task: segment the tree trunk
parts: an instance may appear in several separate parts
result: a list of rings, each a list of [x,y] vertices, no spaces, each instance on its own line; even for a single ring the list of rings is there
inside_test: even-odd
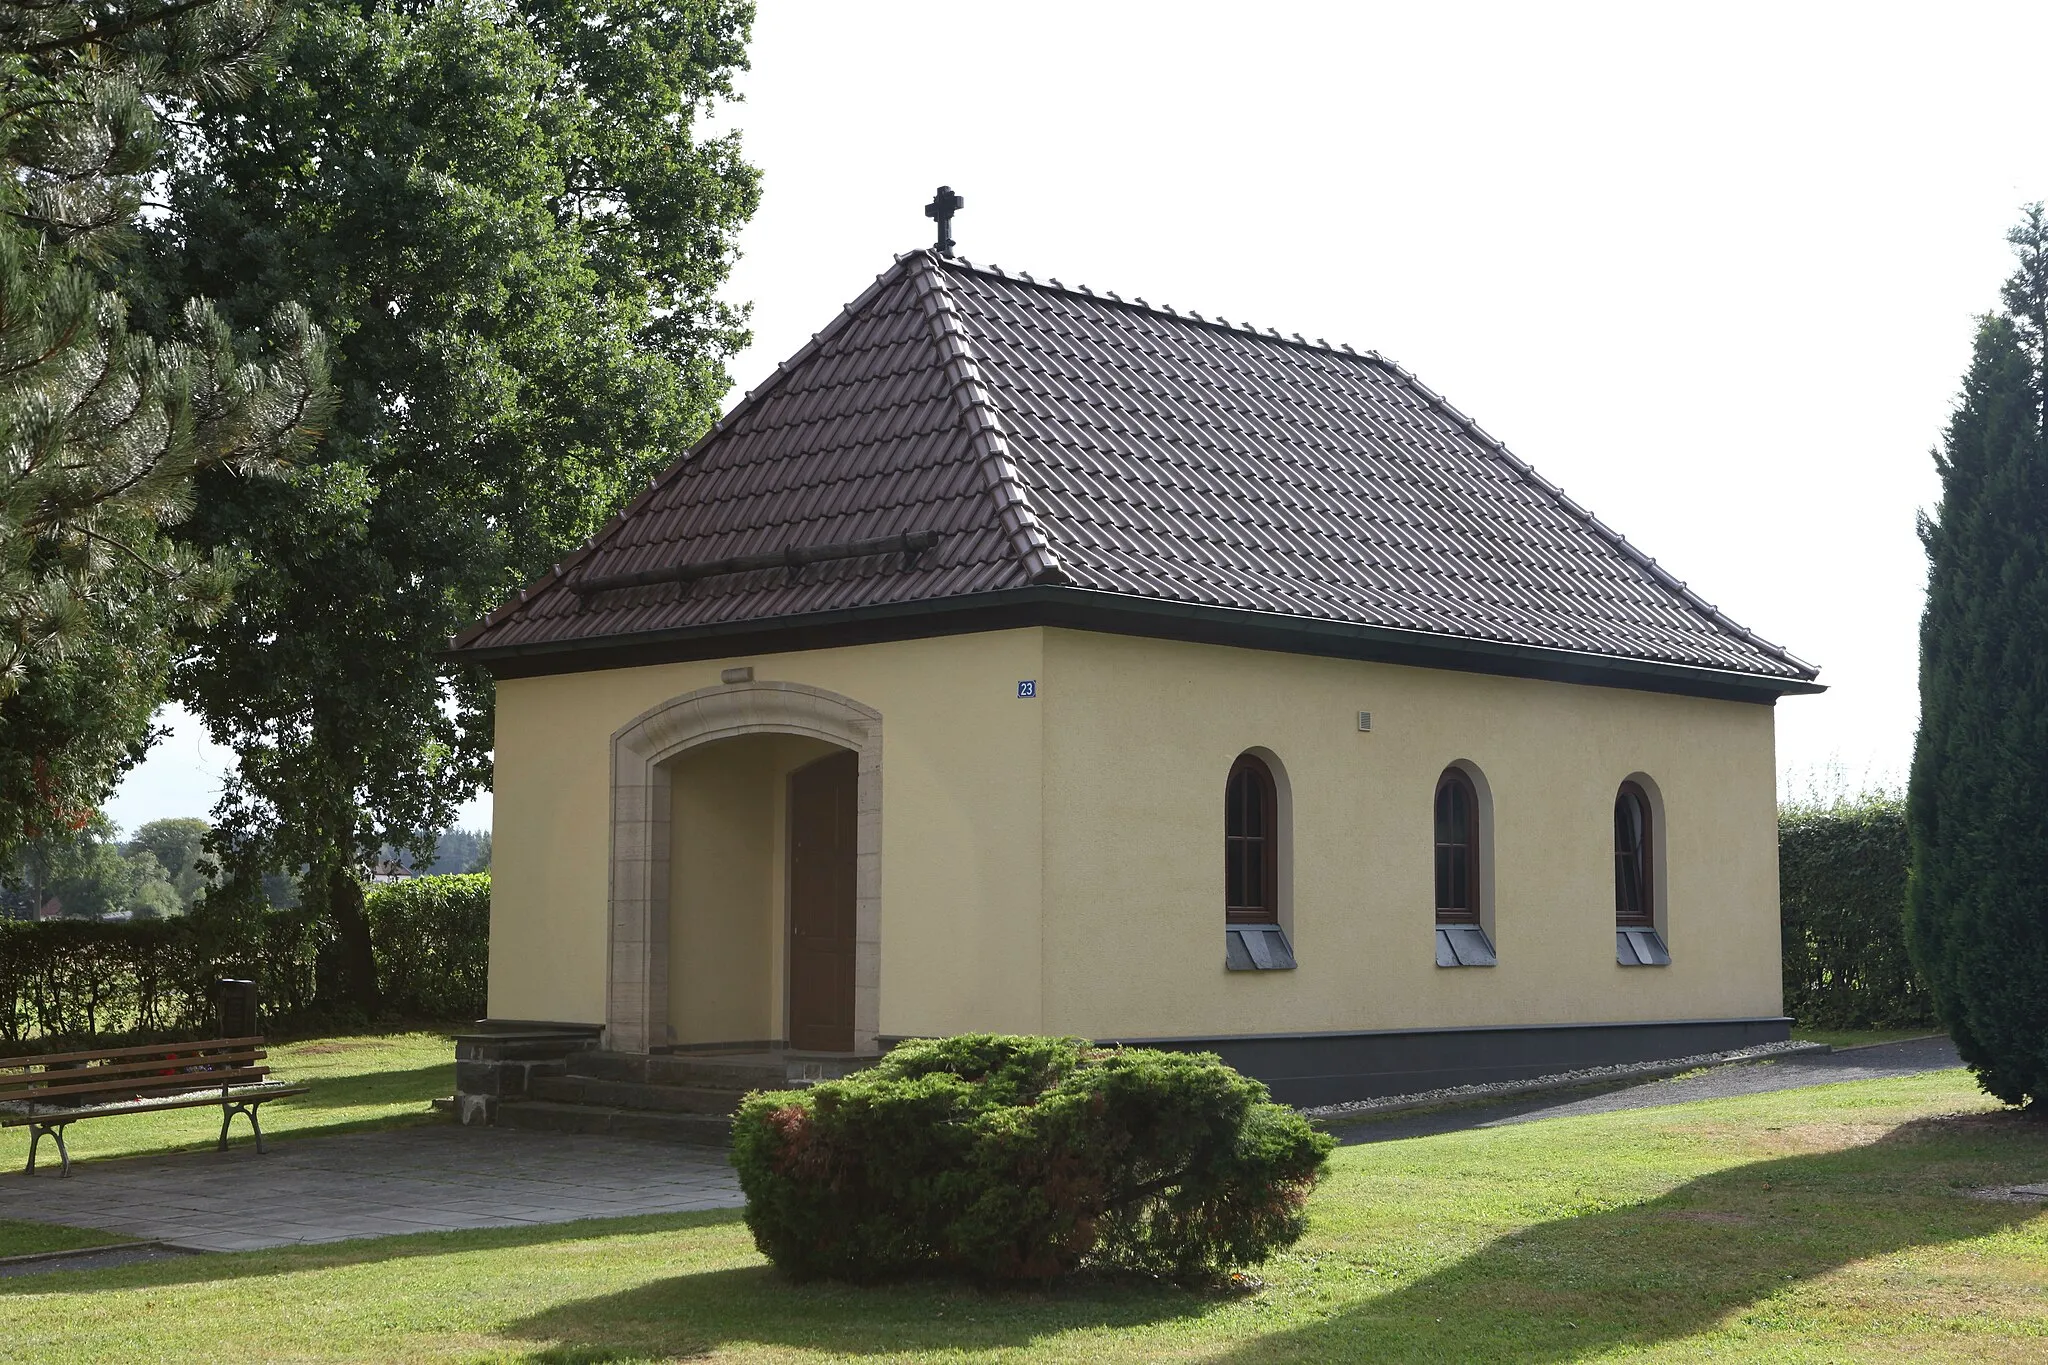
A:
[[[337,936],[335,982],[340,998],[339,1003],[369,1012],[375,1009],[378,995],[374,961],[363,886],[352,868],[340,865],[328,873],[328,911]]]

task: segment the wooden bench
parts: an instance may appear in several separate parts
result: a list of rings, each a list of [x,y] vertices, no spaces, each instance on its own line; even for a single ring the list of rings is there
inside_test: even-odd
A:
[[[27,1126],[32,1137],[26,1171],[32,1174],[42,1136],[54,1136],[65,1176],[71,1174],[63,1129],[71,1123],[95,1118],[217,1105],[223,1110],[218,1149],[226,1151],[231,1120],[238,1112],[249,1119],[259,1154],[264,1150],[257,1109],[266,1101],[307,1092],[305,1087],[269,1081],[262,1037],[247,1037],[0,1058],[0,1128]]]

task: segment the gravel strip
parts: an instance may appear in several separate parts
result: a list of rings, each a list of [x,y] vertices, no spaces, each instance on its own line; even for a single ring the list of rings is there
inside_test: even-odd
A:
[[[1614,1080],[1662,1078],[1705,1067],[1831,1052],[1826,1044],[1790,1041],[1684,1057],[1580,1069],[1521,1080],[1469,1085],[1300,1109],[1309,1118],[1337,1120],[1450,1104],[1567,1089]]]

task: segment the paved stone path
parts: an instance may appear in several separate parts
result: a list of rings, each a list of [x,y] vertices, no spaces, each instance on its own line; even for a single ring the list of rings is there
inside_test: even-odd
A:
[[[533,1225],[581,1219],[739,1207],[744,1203],[724,1152],[630,1139],[437,1124],[356,1134],[276,1140],[262,1157],[241,1142],[226,1153],[204,1152],[81,1163],[71,1178],[60,1180],[53,1165],[30,1177],[17,1171],[0,1174],[0,1216],[102,1229],[193,1250],[231,1251],[435,1230]],[[1545,1095],[1346,1125],[1336,1130],[1346,1143],[1371,1142],[1862,1079],[1917,1074],[1960,1064],[1945,1037],[1715,1069],[1694,1076],[1625,1085],[1590,1094]]]
[[[1920,1074],[1960,1066],[1953,1043],[1944,1036],[1768,1061],[1721,1066],[1683,1077],[1621,1084],[1590,1095],[1585,1091],[1521,1096],[1511,1100],[1393,1116],[1330,1129],[1347,1145],[1395,1140],[1484,1127],[1495,1127],[1559,1117],[1579,1116],[1843,1082]]]
[[[0,1175],[0,1216],[95,1228],[198,1250],[229,1251],[436,1230],[519,1226],[595,1218],[738,1207],[744,1202],[723,1151],[620,1138],[462,1127],[450,1123],[335,1136],[273,1139],[261,1157],[244,1141],[225,1153],[203,1152],[80,1163],[67,1180],[54,1167]]]

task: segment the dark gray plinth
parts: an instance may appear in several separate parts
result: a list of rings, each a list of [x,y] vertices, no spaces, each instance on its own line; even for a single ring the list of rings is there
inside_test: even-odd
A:
[[[467,1125],[494,1123],[500,1099],[525,1097],[534,1077],[563,1075],[568,1057],[597,1048],[603,1032],[601,1026],[484,1020],[472,1031],[456,1034],[456,1088],[453,1109],[457,1122]]]

